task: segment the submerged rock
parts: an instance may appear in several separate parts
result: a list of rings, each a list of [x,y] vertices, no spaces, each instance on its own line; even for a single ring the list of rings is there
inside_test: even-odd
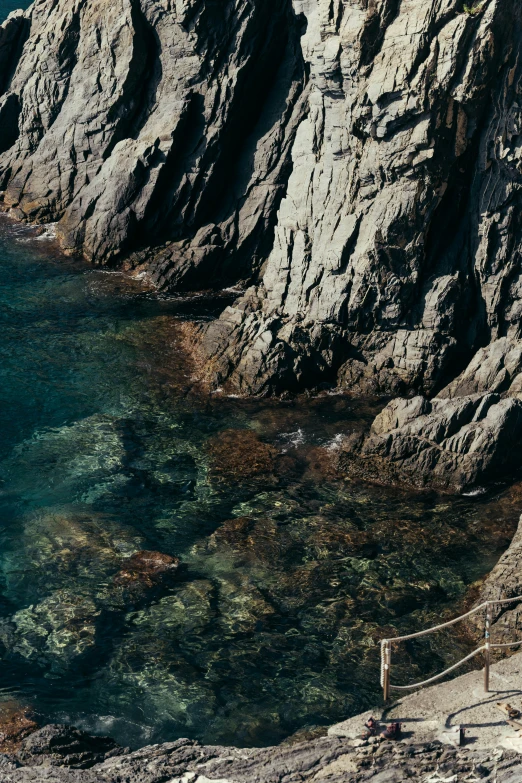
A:
[[[195,732],[196,728],[211,721],[216,707],[216,698],[212,685],[202,678],[196,652],[205,647],[205,637],[200,636],[214,615],[212,604],[213,590],[211,583],[202,580],[180,588],[175,594],[164,597],[158,603],[128,615],[126,632],[114,654],[100,673],[99,681],[94,687],[103,691],[105,680],[119,683],[119,697],[111,690],[111,695],[104,698],[104,703],[118,705],[118,698],[131,705],[130,715],[141,722],[144,716],[155,715],[175,733]]]
[[[252,430],[246,429],[242,430],[227,430],[220,433],[208,441],[206,446],[210,462],[210,477],[228,483],[239,481],[247,481],[253,479],[276,480],[275,475],[277,450],[272,446],[262,442]]]
[[[42,513],[33,514],[23,521],[23,534],[16,548],[7,550],[0,555],[0,568],[5,580],[5,595],[11,600],[28,604],[53,589],[68,589],[73,582],[84,592],[88,589],[95,590],[100,583],[105,581],[133,554],[142,548],[143,540],[131,527],[119,524],[105,514],[83,513],[73,508],[64,507]]]
[[[40,503],[48,497],[53,504],[61,500],[64,504],[69,503],[75,498],[82,501],[92,500],[106,492],[113,486],[126,481],[126,477],[122,474],[126,453],[121,424],[115,417],[97,414],[85,418],[68,426],[36,432],[33,437],[18,445],[11,456],[0,465],[0,475],[9,479],[10,490],[29,498],[37,498]]]
[[[85,595],[87,585],[79,581],[79,592],[75,593],[71,583],[73,575],[69,575],[69,587],[56,590],[39,602],[18,611],[9,618],[0,619],[0,642],[7,657],[22,658],[43,668],[49,668],[56,672],[62,672],[74,666],[85,665],[89,657],[103,655],[103,648],[100,644],[100,637],[107,626],[123,620],[123,612],[142,605],[170,586],[176,578],[180,563],[179,559],[164,553],[143,550],[120,561],[121,568],[106,585],[90,585],[90,591]]]
[[[120,611],[139,606],[173,584],[177,576],[180,565],[179,559],[164,553],[144,550],[134,554],[123,562],[121,568],[112,578],[112,582],[97,592],[97,598],[103,606],[113,611]]]
[[[171,581],[175,576],[179,568],[180,562],[178,558],[160,552],[143,550],[132,555],[126,560],[123,568],[114,576],[114,584],[131,590],[135,587],[151,588]]]
[[[210,554],[215,553],[223,555],[226,551],[233,552],[235,563],[255,563],[269,566],[283,558],[293,543],[286,530],[271,519],[255,519],[248,517],[238,517],[225,522],[207,539],[195,547],[196,552]]]
[[[3,645],[8,656],[17,656],[38,665],[60,671],[82,660],[86,653],[92,652],[96,646],[96,640],[101,608],[90,598],[79,595],[70,590],[60,590],[54,592],[39,603],[18,611],[9,619],[0,619],[0,641]]]
[[[0,702],[0,753],[7,753],[12,754],[19,749],[24,739],[39,729],[39,724],[35,721],[30,709],[14,701],[9,701],[5,702]]]

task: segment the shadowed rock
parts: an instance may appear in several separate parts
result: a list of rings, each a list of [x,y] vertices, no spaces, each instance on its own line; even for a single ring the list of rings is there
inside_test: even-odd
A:
[[[301,23],[294,14],[290,0],[270,0],[260,3],[226,1],[220,8],[195,2],[167,5],[156,0],[119,0],[111,6],[100,0],[70,2],[42,0],[27,11],[22,22],[28,27],[25,46],[9,50],[9,76],[4,87],[4,101],[15,99],[23,109],[12,142],[0,150],[0,189],[5,191],[5,203],[19,217],[40,222],[59,221],[58,232],[64,247],[71,252],[79,251],[98,264],[130,256],[132,264],[143,265],[157,284],[199,284],[227,275],[232,279],[257,267],[269,240],[272,219],[283,194],[297,122],[306,109],[301,100],[305,78],[299,42]],[[6,38],[16,20],[4,24]]]
[[[22,741],[21,746],[16,755],[17,760],[25,766],[52,766],[78,768],[90,767],[107,759],[121,754],[123,750],[110,738],[92,736],[85,732],[66,725],[50,724],[34,732],[27,738]]]

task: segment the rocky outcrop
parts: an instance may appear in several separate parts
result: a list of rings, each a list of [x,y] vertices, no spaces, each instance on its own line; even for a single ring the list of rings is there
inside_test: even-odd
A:
[[[4,203],[19,217],[38,222],[59,221],[58,232],[66,251],[79,251],[96,263],[112,262],[134,252],[134,263],[144,263],[157,284],[202,286],[221,278],[226,269],[232,280],[251,273],[267,253],[268,234],[288,176],[289,156],[299,117],[303,116],[304,65],[298,42],[304,19],[298,19],[288,0],[226,2],[123,0],[108,5],[100,0],[67,1],[37,0],[25,15],[29,30],[24,47],[11,55],[12,74],[4,86],[2,100],[16,105],[19,113],[17,135],[0,150],[0,188],[5,190]],[[15,20],[11,16],[1,29],[9,30]]]
[[[481,591],[480,601],[499,601],[516,598],[522,595],[522,519],[509,547],[502,556],[489,575]],[[513,601],[512,603],[492,605],[492,639],[494,643],[503,644],[511,643],[521,638],[520,633],[522,626],[522,601]],[[513,647],[512,652],[518,651],[521,647]]]
[[[104,761],[121,755],[124,751],[110,738],[92,736],[85,732],[70,726],[58,724],[51,724],[32,732],[21,744],[14,757],[17,764],[29,767],[67,767],[79,769],[89,768]]]
[[[522,399],[503,398],[498,394],[487,393],[468,395],[451,399],[437,397],[430,401],[420,396],[409,399],[400,398],[390,402],[376,418],[366,439],[352,441],[340,457],[340,462],[345,471],[351,475],[371,480],[407,484],[422,488],[430,485],[444,491],[458,491],[479,489],[482,483],[509,478],[519,469],[522,432]]]
[[[519,303],[518,148],[518,97],[522,74],[517,56],[521,14],[515,3],[487,1],[468,14],[460,2],[329,3],[319,1],[297,3],[309,22],[301,47],[310,71],[309,113],[300,123],[292,151],[293,169],[277,219],[273,246],[260,281],[206,330],[204,345],[213,359],[214,378],[231,380],[241,391],[260,393],[330,381],[359,392],[396,393],[412,389],[433,392],[465,365],[478,348],[499,337],[518,338]]]
[[[202,746],[188,739],[147,747],[131,753],[109,748],[105,738],[89,738],[84,733],[61,726],[47,726],[24,741],[22,750],[13,756],[0,755],[0,773],[4,783],[122,783],[212,783],[303,783],[307,781],[328,781],[332,783],[401,783],[406,780],[500,780],[504,783],[518,783],[522,774],[522,763],[518,754],[511,750],[470,749],[447,747],[436,741],[420,744],[383,742],[356,748],[351,740],[336,736],[331,736],[300,743],[263,749],[242,749]],[[106,760],[95,763],[96,755],[106,756]],[[31,753],[34,748],[41,752],[35,756]]]
[[[504,337],[479,350],[466,368],[431,401],[422,396],[393,399],[377,416],[366,439],[360,436],[346,443],[341,463],[348,473],[373,480],[399,482],[419,487],[432,486],[443,490],[458,491],[478,489],[485,483],[495,480],[506,480],[519,471],[521,455],[522,417],[522,343]]]
[[[10,15],[0,33],[0,179],[4,207],[23,221],[55,222],[63,248],[100,264],[121,264],[147,274],[159,287],[188,288],[244,284],[249,287],[217,320],[201,328],[196,340],[211,383],[249,394],[267,394],[331,384],[362,394],[438,394],[437,400],[470,399],[457,406],[431,401],[431,429],[443,428],[452,434],[420,437],[426,418],[408,426],[408,445],[374,432],[364,450],[413,475],[412,482],[423,484],[429,463],[437,484],[461,489],[510,468],[499,455],[519,402],[472,401],[471,395],[493,393],[515,397],[521,387],[520,120],[522,13],[518,0],[485,0],[470,9],[459,0],[239,0],[120,0],[108,5],[100,0],[37,0],[25,14]],[[476,456],[481,443],[487,451],[482,461]],[[416,453],[422,466],[410,472]],[[462,434],[452,431],[457,417]],[[461,474],[446,480],[452,468]]]

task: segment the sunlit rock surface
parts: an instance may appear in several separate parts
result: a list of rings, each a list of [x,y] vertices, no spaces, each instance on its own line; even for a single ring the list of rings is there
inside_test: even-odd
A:
[[[422,397],[396,399],[389,404],[374,421],[369,435],[365,440],[357,442],[341,456],[341,463],[350,475],[374,480],[408,484],[420,487],[430,486],[452,491],[480,489],[482,485],[493,480],[505,481],[519,470],[522,433],[522,400],[517,398],[503,398],[498,394],[487,393],[453,397],[449,399],[437,397],[430,401]]]
[[[0,184],[4,207],[21,220],[56,223],[62,247],[96,262],[135,269],[160,287],[194,289],[240,284],[245,291],[213,322],[193,331],[201,375],[212,384],[248,394],[266,394],[331,384],[362,394],[434,394],[446,385],[445,398],[522,390],[520,367],[520,117],[521,63],[517,55],[522,23],[518,0],[488,0],[469,13],[460,0],[367,3],[357,0],[273,0],[214,3],[117,0],[116,4],[38,0],[26,12],[10,15],[0,32]],[[456,489],[495,477],[497,457],[471,469],[468,448],[451,445]],[[485,450],[504,449],[500,424],[490,424]],[[443,455],[433,475],[437,484],[449,486]],[[419,452],[416,471],[422,484],[431,478]],[[384,455],[393,472],[396,460],[392,453]]]
[[[124,780],[130,783],[224,783],[277,783],[282,780],[298,783],[327,780],[333,783],[399,783],[412,779],[457,780],[461,778],[502,780],[502,783],[518,783],[522,770],[520,756],[513,749],[493,748],[454,748],[436,741],[415,744],[407,740],[401,743],[385,742],[379,745],[355,747],[352,740],[337,736],[290,742],[283,746],[248,750],[216,746],[202,746],[187,739],[147,747],[132,753],[110,745],[110,741],[102,737],[90,737],[84,733],[58,725],[49,725],[25,739],[19,752],[9,756],[0,756],[0,771],[6,783],[118,783]]]

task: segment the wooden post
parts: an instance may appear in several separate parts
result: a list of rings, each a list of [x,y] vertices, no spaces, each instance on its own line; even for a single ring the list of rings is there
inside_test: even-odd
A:
[[[485,632],[484,671],[484,689],[485,693],[488,693],[490,688],[490,636],[491,614],[491,609],[489,601],[486,608],[485,627]]]
[[[391,642],[387,640],[384,647],[384,661],[383,684],[383,697],[385,702],[388,701],[390,693],[390,678],[391,656]]]

